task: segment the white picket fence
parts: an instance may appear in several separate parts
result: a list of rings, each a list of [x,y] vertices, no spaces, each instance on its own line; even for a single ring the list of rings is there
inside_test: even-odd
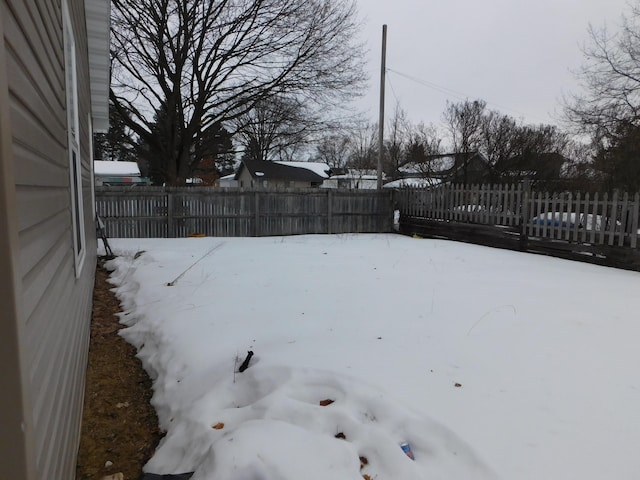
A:
[[[627,192],[620,196],[616,193],[610,196],[606,193],[602,195],[597,194],[564,193],[557,195],[551,195],[544,193],[525,193],[524,199],[528,208],[528,217],[533,218],[527,225],[527,236],[540,237],[592,244],[637,248],[640,205],[640,193],[630,196]]]
[[[403,188],[399,190],[396,198],[401,214],[416,217],[440,220],[452,221],[490,225],[519,225],[521,220],[520,210],[522,199],[522,187],[518,185],[499,185],[495,186],[483,185],[477,185],[465,187],[461,185],[443,185],[445,186],[419,188],[415,187]]]
[[[640,211],[640,193],[632,194],[585,194],[569,192],[553,193],[528,191],[520,185],[477,185],[465,188],[461,185],[445,185],[437,187],[413,188],[403,188],[397,192],[396,200],[401,216],[439,221],[498,226],[520,227],[522,234],[532,238],[543,238],[577,243],[638,248],[638,234]]]

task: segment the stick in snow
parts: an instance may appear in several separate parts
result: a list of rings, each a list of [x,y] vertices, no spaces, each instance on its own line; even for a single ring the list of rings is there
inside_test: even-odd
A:
[[[172,281],[166,284],[168,286],[173,286],[192,268],[209,255],[213,252],[221,247],[222,247],[225,242],[220,242],[212,248],[194,263],[185,270],[177,277]]]
[[[249,364],[250,360],[254,353],[253,351],[248,351],[247,357],[245,359],[241,365],[238,370],[240,372],[244,372],[249,366]]]

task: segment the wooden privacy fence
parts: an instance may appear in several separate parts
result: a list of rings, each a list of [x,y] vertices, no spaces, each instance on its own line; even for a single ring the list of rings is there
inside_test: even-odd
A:
[[[341,190],[323,189],[249,190],[206,187],[137,187],[96,187],[96,212],[104,221],[106,233],[111,238],[160,238],[183,237],[199,234],[223,237],[285,235],[321,233],[375,233],[392,231],[393,225],[392,191]]]
[[[572,258],[590,260],[609,258],[608,262],[598,262],[628,268],[640,269],[640,250],[638,241],[640,209],[640,194],[585,194],[569,192],[555,193],[529,191],[521,185],[478,185],[465,188],[460,185],[444,185],[436,187],[416,188],[404,188],[396,192],[396,203],[400,213],[400,232],[453,239],[501,247],[546,253]]]

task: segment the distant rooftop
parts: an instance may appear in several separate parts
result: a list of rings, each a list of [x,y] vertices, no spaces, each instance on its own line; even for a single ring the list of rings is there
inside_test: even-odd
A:
[[[132,177],[141,175],[137,162],[113,161],[94,161],[94,174],[101,176],[125,176]]]

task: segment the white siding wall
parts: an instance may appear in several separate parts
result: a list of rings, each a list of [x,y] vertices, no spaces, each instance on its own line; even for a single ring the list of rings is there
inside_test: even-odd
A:
[[[25,353],[28,383],[26,390],[32,411],[25,417],[33,421],[37,478],[52,480],[74,479],[82,405],[91,309],[91,298],[94,279],[96,242],[91,202],[91,185],[88,118],[90,109],[86,33],[83,1],[69,0],[69,4],[76,44],[81,157],[87,256],[77,279],[74,265],[65,86],[61,1],[0,0],[4,30],[12,137],[20,255],[18,261],[21,296],[21,347]]]

